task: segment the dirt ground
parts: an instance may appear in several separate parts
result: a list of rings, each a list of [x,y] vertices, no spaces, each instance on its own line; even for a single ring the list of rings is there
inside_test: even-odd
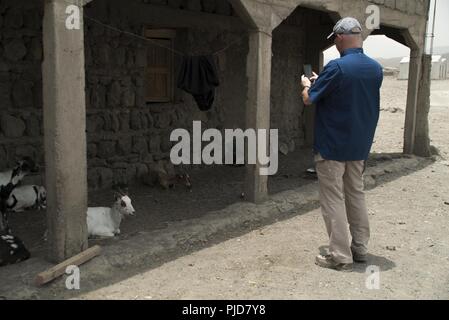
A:
[[[370,299],[449,299],[449,163],[446,159],[449,151],[448,135],[449,131],[449,81],[439,81],[432,84],[432,106],[430,118],[432,142],[440,151],[442,158],[421,170],[407,174],[368,192],[367,197],[372,227],[372,237],[369,264],[380,267],[379,289],[369,290],[365,285],[367,280],[366,265],[356,265],[354,273],[340,273],[319,268],[314,265],[314,256],[327,245],[327,239],[319,208],[305,214],[255,230],[243,235],[170,261],[158,267],[109,286],[78,296],[79,299]],[[402,151],[403,127],[405,116],[406,82],[386,78],[382,93],[382,115],[373,151],[379,153],[397,153]]]
[[[126,239],[142,231],[150,231],[163,229],[170,223],[201,217],[212,211],[219,210],[240,201],[244,186],[245,167],[233,166],[218,166],[214,167],[207,167],[190,171],[193,187],[191,193],[183,186],[178,186],[173,190],[166,190],[156,187],[150,187],[140,184],[131,185],[129,191],[136,213],[136,217],[130,217],[121,224],[121,234],[118,239]],[[303,172],[312,165],[312,150],[299,150],[286,156],[281,155],[278,174],[269,180],[269,186],[270,194],[297,188],[311,182],[310,178]],[[34,256],[44,256],[46,252],[46,243],[43,239],[46,228],[46,220],[45,211],[27,211],[22,213],[11,214],[10,223],[15,235],[21,238]],[[109,190],[92,192],[89,195],[89,206],[112,206],[113,193]],[[104,245],[115,243],[117,239],[113,240],[92,240],[91,243],[97,243]]]
[[[78,299],[317,299],[426,298],[449,299],[449,205],[444,203],[449,201],[449,164],[446,160],[449,150],[447,139],[449,132],[449,81],[439,81],[432,84],[432,106],[430,118],[432,144],[439,148],[442,158],[437,162],[418,171],[410,172],[383,184],[367,193],[372,225],[371,254],[369,264],[380,267],[380,290],[368,290],[365,286],[366,266],[358,265],[352,274],[341,274],[314,266],[314,256],[327,245],[325,229],[319,209],[224,240],[206,248],[181,255],[151,269],[93,291],[80,293]],[[243,186],[244,168],[232,167],[221,167],[198,170],[192,173],[194,188],[191,194],[182,188],[175,191],[166,191],[135,186],[130,189],[138,216],[123,222],[121,239],[129,238],[143,230],[164,230],[169,223],[203,216],[212,210],[218,210],[238,201]],[[382,114],[372,152],[395,154],[402,152],[403,134],[407,82],[386,77],[382,91]],[[275,193],[300,187],[313,181],[304,177],[303,171],[311,164],[310,150],[300,150],[280,159],[280,173],[269,180],[270,193]],[[11,222],[17,233],[31,249],[34,255],[43,256],[45,245],[41,238],[45,228],[45,214],[28,212],[14,216]],[[90,205],[107,205],[111,196],[108,191],[89,194]],[[101,241],[101,245],[109,245],[108,241]]]

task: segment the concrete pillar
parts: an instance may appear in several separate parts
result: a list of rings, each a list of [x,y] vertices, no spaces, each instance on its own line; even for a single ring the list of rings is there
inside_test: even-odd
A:
[[[249,129],[270,129],[270,104],[271,82],[272,37],[267,31],[251,31],[249,38],[249,51],[247,59],[248,95],[246,110],[246,127]],[[245,182],[245,192],[247,200],[256,203],[260,203],[264,201],[268,198],[268,186],[267,188],[268,177],[259,175],[260,164],[252,165],[248,164]]]
[[[432,56],[426,54],[422,56],[421,79],[419,86],[417,102],[416,118],[415,143],[413,153],[416,155],[424,157],[431,157],[431,153],[429,131],[429,121],[428,117],[430,108],[430,98],[431,76]]]
[[[411,48],[410,58],[409,73],[408,85],[407,98],[406,113],[404,131],[404,154],[413,154],[414,150],[415,142],[416,118],[417,105],[417,101],[418,91],[420,79],[420,73],[422,57],[422,50],[418,48]]]
[[[86,211],[87,207],[87,184],[86,135],[85,90],[84,37],[82,17],[83,8],[80,6],[81,29],[70,30],[66,28],[66,10],[69,0],[45,0],[43,32],[44,61],[42,66],[43,80],[44,124],[44,136],[46,171],[46,184],[48,191],[48,204],[47,208],[49,260],[59,262],[86,249],[88,245],[87,238]]]
[[[262,2],[254,0],[229,0],[236,12],[248,27],[250,32],[249,39],[249,51],[247,59],[248,94],[246,108],[246,129],[270,129],[271,73],[272,47],[272,32],[295,8],[271,3]],[[246,200],[256,203],[260,203],[264,201],[268,198],[268,177],[260,175],[261,164],[252,165],[247,164],[246,168],[245,187]]]

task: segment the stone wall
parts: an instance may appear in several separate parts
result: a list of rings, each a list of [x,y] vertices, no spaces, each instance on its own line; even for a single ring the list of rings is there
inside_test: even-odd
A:
[[[159,5],[167,5],[171,8],[177,9],[194,11],[199,12],[211,13],[230,16],[234,14],[233,8],[227,1],[223,0],[143,0],[144,3]]]
[[[10,167],[14,164],[17,157],[30,156],[42,164],[44,159],[42,144],[42,85],[41,72],[42,50],[42,18],[43,14],[42,7],[39,2],[20,0],[15,1],[3,0],[0,3],[0,128],[0,169]]]
[[[299,88],[299,76],[302,72],[304,61],[304,51],[305,43],[304,30],[297,26],[282,24],[273,31],[273,49],[271,95],[271,128],[275,129],[279,129],[279,144],[280,150],[284,155],[304,145],[304,131],[302,121],[302,115],[304,108],[301,98]]]
[[[233,117],[236,109],[244,110],[246,94],[246,81],[242,74],[245,69],[247,46],[245,41],[229,49],[222,56],[218,65],[221,84],[216,93],[216,101],[212,110],[206,113],[200,112],[190,95],[176,91],[176,103],[146,104],[144,100],[145,48],[148,44],[93,26],[92,31],[86,33],[86,41],[90,43],[92,55],[87,55],[88,100],[88,149],[90,185],[108,185],[112,177],[116,183],[145,173],[151,163],[162,159],[168,160],[171,144],[169,140],[170,132],[176,128],[191,128],[193,120],[202,120],[204,127],[220,128],[225,123],[233,123],[233,119],[242,117]],[[174,42],[177,50],[192,54],[201,54],[214,52],[235,40],[240,35],[218,30],[209,30],[199,27],[188,29],[177,29],[177,37]],[[131,23],[132,19],[116,16],[107,24],[117,25],[136,33],[140,33],[143,25]],[[101,54],[105,52],[115,52],[115,56],[110,59]],[[181,57],[174,56],[178,66]]]
[[[146,104],[144,98],[144,82],[146,62],[146,43],[103,27],[86,19],[85,32],[87,127],[89,178],[89,188],[110,187],[114,183],[127,182],[148,171],[148,165],[162,159],[168,159],[171,144],[169,140],[170,132],[177,127],[191,128],[193,120],[202,120],[204,127],[223,128],[225,123],[234,123],[234,119],[242,119],[246,97],[246,79],[242,75],[246,64],[247,42],[243,40],[216,58],[220,72],[221,86],[217,89],[216,101],[212,110],[208,112],[200,112],[191,96],[177,90],[175,103]],[[42,98],[42,27],[43,1],[5,0],[0,3],[0,104],[0,170],[12,167],[17,159],[24,156],[30,156],[44,166]],[[180,30],[176,45],[183,52],[195,54],[210,53],[225,46],[242,35],[215,29],[196,28],[193,20],[191,29]],[[104,22],[130,32],[141,34],[143,23],[133,23],[126,11],[126,1],[121,8],[111,8],[105,0],[97,0],[85,9],[87,14]],[[234,12],[229,4],[217,4],[204,0],[199,8],[193,1],[142,1],[160,4],[168,4],[173,8],[179,3],[179,9],[230,15]],[[122,15],[111,15],[111,12],[122,12]]]
[[[150,165],[160,160],[168,161],[172,144],[169,139],[172,130],[178,128],[191,129],[193,120],[203,120],[203,127],[223,128],[224,123],[234,123],[232,119],[236,112],[230,109],[244,110],[246,95],[246,80],[244,74],[246,62],[247,46],[246,40],[224,52],[220,59],[216,57],[221,84],[216,93],[216,99],[212,111],[201,113],[191,96],[179,90],[175,93],[175,103],[146,103],[144,94],[145,87],[146,49],[154,44],[109,29],[96,23],[86,20],[86,50],[88,165],[88,178],[90,188],[107,187],[114,183],[127,182],[148,172]],[[180,51],[191,54],[204,54],[211,53],[238,39],[239,34],[216,29],[206,29],[196,26],[193,20],[191,29],[176,29],[175,48]],[[126,14],[126,7],[112,9],[112,15],[102,11],[111,11],[111,7],[101,5],[101,0],[97,0],[85,11],[89,16],[100,17],[103,22],[140,35],[144,27]],[[175,55],[175,76],[181,60],[181,56]]]

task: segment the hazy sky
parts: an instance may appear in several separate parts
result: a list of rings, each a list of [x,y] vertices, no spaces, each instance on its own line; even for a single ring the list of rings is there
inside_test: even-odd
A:
[[[374,57],[386,58],[401,57],[409,55],[410,50],[406,47],[384,36],[371,36],[364,42],[364,47],[365,51],[369,56]],[[437,0],[437,8],[435,30],[435,34],[434,47],[449,47],[449,0]],[[325,61],[339,57],[337,50],[334,47],[325,52]],[[433,16],[433,4],[435,0],[431,0],[432,14]]]

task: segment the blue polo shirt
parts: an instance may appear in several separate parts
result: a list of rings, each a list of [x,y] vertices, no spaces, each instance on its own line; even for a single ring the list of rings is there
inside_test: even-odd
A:
[[[321,154],[324,159],[338,161],[356,161],[367,160],[372,146],[379,118],[380,108],[380,89],[383,79],[383,71],[381,65],[364,54],[363,49],[359,48],[344,50],[340,58],[329,62],[309,90],[309,100],[316,105],[316,111],[314,135],[314,151]]]

